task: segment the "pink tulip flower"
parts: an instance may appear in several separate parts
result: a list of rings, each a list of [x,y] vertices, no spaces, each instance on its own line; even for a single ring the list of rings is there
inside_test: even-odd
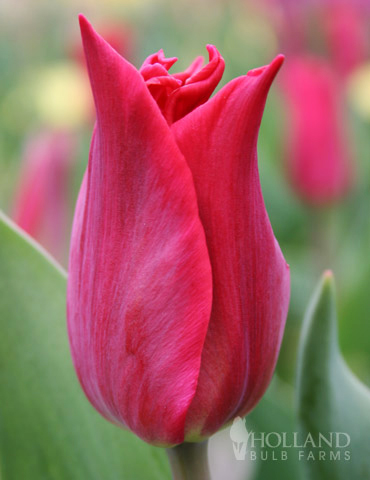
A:
[[[341,199],[347,192],[352,182],[353,170],[350,157],[345,119],[342,102],[342,93],[340,81],[327,62],[317,57],[302,55],[287,62],[283,77],[283,85],[285,96],[288,102],[288,130],[286,151],[288,176],[294,189],[304,202],[316,206],[320,206],[333,203]]]
[[[65,246],[68,240],[68,179],[75,152],[75,140],[73,135],[66,131],[44,131],[31,138],[26,145],[23,162],[21,168],[19,183],[16,191],[13,212],[13,217],[16,223],[54,255],[58,260],[62,259]]]
[[[336,69],[344,78],[351,73],[357,67],[366,61],[369,49],[368,45],[369,41],[367,30],[368,26],[368,12],[364,12],[360,5],[349,2],[344,3],[338,2],[326,7],[322,15],[322,19],[330,56]]]
[[[168,446],[207,437],[238,416],[243,416],[253,408],[266,390],[274,370],[282,338],[289,300],[289,270],[273,233],[264,204],[259,179],[256,148],[258,132],[268,91],[283,60],[280,55],[272,63],[233,80],[209,99],[223,72],[224,62],[215,47],[208,47],[210,62],[202,68],[199,58],[184,73],[171,75],[168,71],[176,59],[166,59],[161,51],[147,59],[140,72],[113,50],[82,16],[80,22],[84,47],[97,114],[88,167],[77,202],[71,245],[67,299],[68,325],[72,356],[81,385],[93,406],[107,419],[134,432],[144,440],[155,445]]]

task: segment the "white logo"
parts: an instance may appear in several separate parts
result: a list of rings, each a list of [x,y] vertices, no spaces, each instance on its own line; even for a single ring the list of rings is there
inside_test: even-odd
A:
[[[244,420],[240,417],[236,417],[233,421],[233,423],[230,429],[230,437],[233,443],[233,448],[236,460],[245,460],[249,435]]]
[[[351,451],[349,450],[351,439],[349,434],[344,432],[329,432],[323,433],[319,432],[315,435],[308,433],[304,435],[299,432],[261,432],[257,433],[247,430],[245,422],[241,417],[236,417],[233,422],[230,428],[230,437],[232,441],[234,453],[236,460],[245,460],[248,453],[248,460],[254,461],[258,459],[262,461],[273,460],[280,460],[284,461],[288,459],[288,452],[297,456],[298,460],[319,461],[349,461],[351,458]]]

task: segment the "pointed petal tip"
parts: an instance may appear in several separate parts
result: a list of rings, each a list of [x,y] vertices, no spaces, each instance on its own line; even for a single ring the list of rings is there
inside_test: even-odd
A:
[[[79,14],[78,16],[80,28],[81,35],[85,51],[86,51],[86,44],[87,40],[93,38],[91,37],[96,37],[97,34],[91,24],[83,14]]]
[[[222,62],[223,66],[225,62],[220,52],[219,51],[215,46],[211,44],[207,44],[206,47],[208,53],[209,61],[210,62],[215,58],[219,57],[218,58],[218,62]]]
[[[264,68],[263,72],[269,79],[271,83],[275,78],[285,60],[285,56],[281,54],[279,54],[272,60],[270,64],[265,67],[261,67]]]
[[[81,31],[81,32],[85,31],[90,28],[92,28],[91,24],[90,23],[85,16],[81,13],[78,16],[79,23]]]
[[[216,52],[218,51],[216,47],[212,44],[206,44],[206,48],[209,54],[211,54],[211,53],[216,51]]]
[[[95,55],[97,51],[97,45],[99,42],[99,36],[91,24],[83,14],[79,14],[78,16],[83,48],[84,54],[89,71],[89,75],[91,75],[90,67],[93,62],[91,60]]]
[[[247,72],[247,76],[252,77],[262,77],[269,78],[270,83],[272,82],[280,69],[285,59],[285,55],[279,54],[274,58],[270,64],[257,68],[251,70]]]
[[[89,74],[90,76],[91,72],[91,68],[96,69],[97,57],[100,52],[105,51],[104,56],[109,52],[116,56],[120,56],[114,48],[95,30],[93,26],[89,21],[83,14],[79,14],[78,16],[83,47],[84,52],[86,61],[88,66]]]
[[[273,64],[278,71],[281,67],[285,60],[285,56],[282,54],[278,54],[273,60],[270,65],[271,67]]]
[[[84,46],[84,48],[88,41],[90,44],[92,39],[93,40],[95,41],[99,39],[105,43],[110,47],[112,48],[109,43],[106,42],[98,33],[94,28],[92,24],[89,21],[83,14],[79,14],[78,16],[80,28],[81,35],[83,42]]]

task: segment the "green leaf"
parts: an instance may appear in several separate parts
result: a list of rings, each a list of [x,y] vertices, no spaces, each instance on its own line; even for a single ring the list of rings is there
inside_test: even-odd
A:
[[[337,319],[335,303],[334,281],[331,273],[326,271],[312,299],[305,318],[301,339],[298,374],[298,399],[299,419],[303,440],[311,433],[316,448],[310,445],[305,448],[304,465],[308,473],[308,478],[314,480],[357,480],[370,478],[370,445],[369,441],[370,421],[370,391],[354,376],[345,363],[339,350],[337,335]],[[317,447],[320,433],[328,439],[333,432],[333,446],[331,447],[322,442],[321,448]],[[319,450],[325,453],[325,459],[319,460]],[[339,453],[340,459],[330,459],[330,455]],[[334,435],[339,432],[339,448]],[[313,457],[307,458],[309,451],[313,452]],[[350,444],[345,446],[349,438]],[[345,452],[349,455],[348,461]]]
[[[169,479],[170,475],[164,451],[146,444],[132,434],[117,427],[100,417],[87,401],[78,383],[71,361],[67,337],[65,315],[65,300],[66,274],[33,241],[26,237],[1,214],[0,219],[0,476],[2,480],[146,480]]]

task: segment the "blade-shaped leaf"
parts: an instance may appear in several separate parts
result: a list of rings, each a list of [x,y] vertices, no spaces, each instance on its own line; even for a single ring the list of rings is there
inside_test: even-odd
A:
[[[312,299],[306,315],[301,338],[298,377],[298,404],[301,432],[304,440],[311,433],[315,446],[310,441],[302,459],[308,473],[308,478],[314,480],[359,480],[370,478],[370,444],[369,440],[370,422],[370,392],[349,370],[342,357],[338,347],[334,284],[332,273],[326,271],[319,286]],[[321,439],[323,436],[328,440],[332,440],[331,446]],[[320,460],[320,450],[326,454]]]
[[[164,451],[147,445],[130,433],[122,430],[106,421],[96,413],[85,398],[79,385],[71,362],[65,322],[65,299],[66,275],[33,241],[26,237],[2,215],[0,215],[0,476],[2,480],[110,480],[169,479],[170,475]]]

